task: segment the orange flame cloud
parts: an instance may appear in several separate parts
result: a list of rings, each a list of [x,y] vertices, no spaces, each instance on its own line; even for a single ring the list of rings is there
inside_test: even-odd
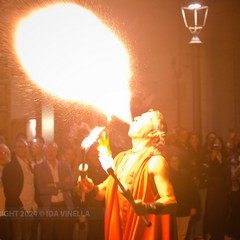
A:
[[[130,122],[130,98],[129,81],[131,77],[130,62],[130,58],[126,48],[119,38],[90,11],[75,4],[60,3],[51,5],[37,10],[31,13],[19,22],[16,28],[15,35],[15,48],[19,61],[30,79],[36,83],[45,91],[53,95],[66,100],[80,101],[98,108],[106,114],[112,114],[127,122]]]

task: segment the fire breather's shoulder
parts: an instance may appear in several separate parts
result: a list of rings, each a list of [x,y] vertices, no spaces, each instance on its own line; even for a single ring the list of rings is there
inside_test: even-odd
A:
[[[162,155],[153,155],[149,160],[148,169],[149,167],[150,172],[155,172],[160,170],[166,167],[167,163],[165,159]]]

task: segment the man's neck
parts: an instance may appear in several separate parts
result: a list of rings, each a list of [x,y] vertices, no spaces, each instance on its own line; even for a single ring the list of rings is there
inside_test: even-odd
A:
[[[138,138],[134,138],[133,140],[132,138],[132,151],[135,153],[141,153],[145,151],[145,150],[151,146],[150,143],[149,139]]]
[[[55,167],[57,163],[57,159],[50,159],[52,160],[48,160],[48,163],[53,167]]]
[[[38,155],[34,156],[34,161],[36,162],[40,161],[43,157],[42,154],[36,154]]]

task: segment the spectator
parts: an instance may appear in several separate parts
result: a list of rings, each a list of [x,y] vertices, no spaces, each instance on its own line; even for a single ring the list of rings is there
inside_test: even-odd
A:
[[[76,150],[71,144],[66,146],[61,156],[62,160],[67,162],[69,165],[71,169],[73,175],[74,183],[75,183],[74,186],[71,191],[74,209],[78,211],[79,209],[80,211],[80,193],[79,189],[77,185],[77,182],[79,174],[79,158]],[[73,220],[73,237],[77,238],[81,237],[78,235],[81,234],[80,231],[80,226],[81,226],[80,222],[81,222],[83,218],[81,215],[79,219],[77,219],[77,218]]]
[[[210,236],[210,240],[223,240],[226,232],[226,219],[229,209],[229,199],[231,187],[230,170],[224,154],[224,145],[222,139],[217,137],[213,140],[211,149],[208,160],[208,181],[207,190],[205,222],[205,233]]]
[[[186,236],[189,222],[191,217],[196,215],[199,203],[198,195],[196,187],[190,174],[186,169],[181,169],[180,164],[181,161],[177,155],[172,155],[169,157],[170,175],[170,179],[173,185],[174,190],[176,198],[178,205],[177,213],[176,214],[177,224],[178,240],[184,240]]]
[[[104,206],[105,202],[103,200],[99,201],[89,195],[87,195],[86,202],[86,206],[91,209],[92,209],[94,214],[91,217],[88,221],[88,234],[87,239],[90,240],[94,239],[103,240],[104,238],[104,214],[103,216],[104,210]],[[101,183],[102,182],[106,179],[108,175],[106,173],[103,169],[98,159],[98,157],[97,144],[93,144],[87,153],[86,159],[88,166],[88,177],[91,178],[96,185]]]
[[[45,211],[46,216],[42,218],[41,225],[41,238],[44,240],[62,240],[71,239],[72,231],[72,226],[73,222],[71,218],[67,217],[68,211],[73,209],[73,204],[72,200],[71,191],[74,185],[74,181],[70,167],[68,163],[57,159],[58,147],[56,143],[52,142],[44,144],[44,155],[46,160],[41,163],[36,165],[34,169],[35,178],[36,182],[36,186],[39,194],[39,198],[42,210]],[[63,212],[65,215],[61,216]]]
[[[79,172],[78,168],[79,166],[79,162],[78,158],[77,153],[73,146],[69,145],[67,146],[66,146],[62,155],[62,160],[66,161],[69,165],[73,174],[74,178],[74,180],[76,183],[78,178]]]
[[[10,162],[4,167],[2,178],[6,200],[6,209],[12,213],[10,218],[11,224],[12,239],[26,240],[30,239],[31,235],[31,230],[33,218],[33,212],[37,210],[37,205],[34,199],[35,196],[34,179],[32,171],[30,164],[28,160],[29,153],[28,144],[23,138],[17,138],[14,145],[14,154]]]
[[[190,132],[188,142],[189,146],[190,166],[190,173],[193,180],[197,189],[199,197],[199,205],[197,210],[197,214],[191,217],[188,229],[187,239],[192,239],[195,237],[198,239],[203,239],[204,235],[203,229],[204,223],[204,214],[206,198],[207,175],[206,161],[203,154],[203,150],[201,142],[200,135],[199,134],[195,132]]]
[[[4,239],[9,239],[9,237],[8,237],[10,233],[9,222],[6,216],[5,211],[5,198],[3,186],[2,181],[2,173],[3,169],[8,162],[9,162],[11,157],[9,148],[4,144],[1,143],[0,146],[0,227],[1,225],[0,232],[0,239],[6,240]]]
[[[30,153],[31,165],[33,169],[38,164],[39,164],[44,161],[43,150],[43,146],[44,142],[45,142],[43,137],[35,137],[30,143]],[[34,216],[32,228],[32,235],[31,239],[33,240],[40,239],[41,230],[40,227],[40,216],[36,215],[38,216]],[[37,190],[37,188],[35,188],[35,200],[38,205],[38,207],[41,207],[41,204],[39,198],[39,194]]]
[[[175,144],[175,145],[177,148],[178,153],[181,161],[181,165],[180,167],[185,169],[189,171],[190,169],[190,161],[189,148],[188,139],[189,135],[189,131],[188,130],[184,128],[180,128],[178,132],[177,140]]]
[[[215,132],[211,131],[206,135],[205,141],[203,147],[204,154],[207,158],[208,157],[212,150],[213,141],[217,138],[217,134]]]
[[[230,164],[231,174],[231,187],[230,204],[229,215],[227,225],[227,235],[231,237],[232,239],[236,240],[240,240],[240,145],[236,150],[228,154],[228,163]]]
[[[40,163],[44,160],[43,151],[43,146],[45,141],[44,140],[42,137],[37,137],[33,139],[30,143],[30,148],[31,160],[32,160],[31,164],[34,169],[34,167],[35,165]]]

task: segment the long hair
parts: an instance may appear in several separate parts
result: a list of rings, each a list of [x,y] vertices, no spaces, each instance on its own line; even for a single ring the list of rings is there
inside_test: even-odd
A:
[[[153,132],[151,133],[150,138],[152,138],[153,145],[157,148],[161,147],[161,146],[165,145],[167,132],[167,125],[164,118],[163,114],[160,111],[151,109],[147,111],[154,113],[154,116],[152,120],[153,122]]]

